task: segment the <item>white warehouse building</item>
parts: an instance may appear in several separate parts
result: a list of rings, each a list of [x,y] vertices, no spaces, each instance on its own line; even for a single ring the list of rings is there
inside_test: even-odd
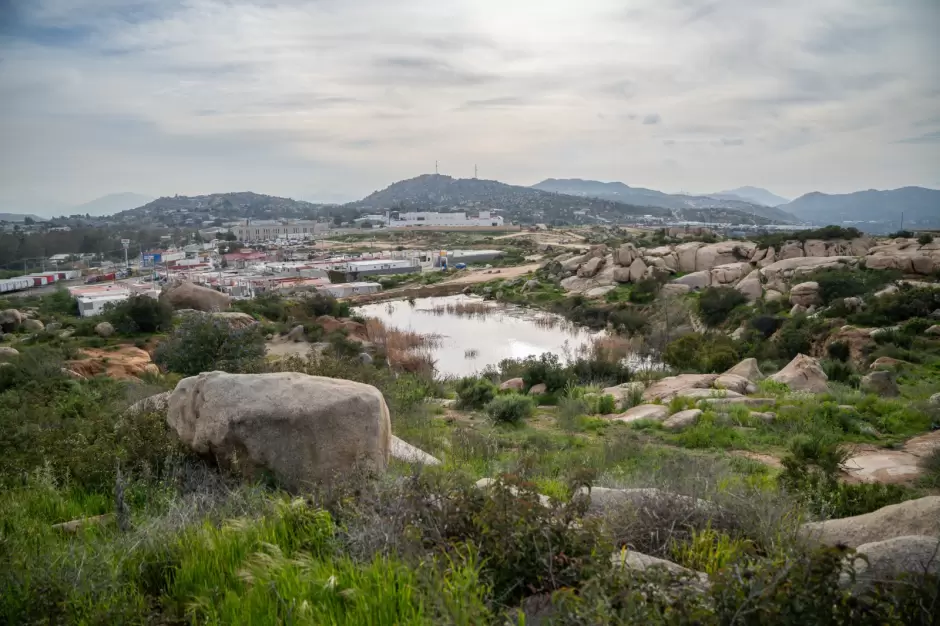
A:
[[[311,238],[317,233],[322,233],[329,230],[329,224],[310,220],[277,221],[273,220],[256,220],[235,226],[232,230],[238,240],[243,242],[266,241],[281,239],[295,239],[299,240]]]
[[[503,218],[488,211],[480,210],[477,216],[469,216],[464,212],[441,213],[437,212],[390,212],[387,222],[388,228],[427,227],[498,227],[503,226]]]

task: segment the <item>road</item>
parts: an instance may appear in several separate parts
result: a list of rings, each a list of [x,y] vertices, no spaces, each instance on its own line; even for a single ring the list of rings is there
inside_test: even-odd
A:
[[[458,277],[444,281],[438,284],[474,284],[499,279],[509,279],[517,277],[536,270],[540,267],[540,263],[534,263],[520,266],[489,269],[478,269],[472,270]]]

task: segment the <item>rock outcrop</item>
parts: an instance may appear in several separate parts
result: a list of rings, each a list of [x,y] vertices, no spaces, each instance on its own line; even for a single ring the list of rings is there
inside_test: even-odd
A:
[[[750,381],[755,383],[764,378],[762,373],[759,368],[756,358],[748,358],[743,360],[733,367],[725,372],[724,375],[731,375],[740,376]]]
[[[882,370],[876,370],[863,377],[860,382],[860,388],[864,391],[875,394],[882,397],[898,397],[900,394],[900,390],[890,371]]]
[[[253,479],[270,472],[288,489],[301,490],[318,483],[328,483],[339,477],[348,477],[353,471],[382,472],[387,467],[391,446],[391,429],[388,409],[380,392],[372,386],[356,382],[294,373],[236,374],[210,372],[181,380],[170,397],[167,420],[182,442],[196,452]]]
[[[19,355],[19,351],[14,348],[5,346],[0,346],[0,362],[7,362],[11,360]]]
[[[918,499],[887,506],[867,514],[851,517],[804,524],[801,531],[806,537],[828,545],[842,544],[856,548],[862,545],[900,537],[916,535],[940,537],[940,496],[928,496]]]
[[[231,297],[225,294],[187,281],[184,281],[164,287],[161,297],[166,299],[175,309],[193,309],[204,312],[223,311],[230,307]]]
[[[26,316],[16,309],[7,309],[0,311],[0,330],[4,333],[12,333],[17,331],[22,323],[26,318]]]
[[[696,423],[703,413],[703,411],[696,409],[690,409],[681,411],[675,413],[663,422],[663,427],[669,430],[680,430]]]
[[[664,421],[669,415],[669,410],[667,406],[656,404],[643,404],[632,408],[621,414],[611,419],[627,423],[642,420]]]
[[[115,330],[112,324],[108,322],[100,322],[99,324],[95,325],[94,330],[96,334],[100,337],[105,338],[112,336],[114,334]]]
[[[578,269],[577,276],[583,278],[590,278],[595,276],[605,265],[605,258],[601,256],[602,257],[593,257]]]
[[[854,562],[858,582],[865,583],[883,580],[905,574],[918,575],[929,574],[940,575],[940,539],[934,536],[915,535],[896,537],[890,539],[863,544],[857,547],[857,555]]]
[[[499,390],[504,391],[510,390],[520,392],[524,391],[524,379],[516,377],[505,381],[500,384]]]
[[[783,369],[769,377],[771,380],[788,385],[791,391],[802,391],[814,393],[828,393],[828,377],[822,369],[817,359],[798,353]]]
[[[790,295],[790,303],[807,307],[820,304],[819,283],[811,281],[795,285],[791,288]]]
[[[678,396],[683,396],[692,390],[709,390],[717,378],[718,374],[682,374],[676,376],[664,378],[656,382],[644,391],[643,397],[644,401],[649,402],[656,400],[667,402]]]
[[[393,435],[391,439],[390,455],[391,457],[404,462],[423,465],[441,465],[441,461],[435,457]]]

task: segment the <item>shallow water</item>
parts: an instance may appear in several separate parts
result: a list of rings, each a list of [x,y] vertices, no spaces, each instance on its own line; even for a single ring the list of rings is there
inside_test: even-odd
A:
[[[441,339],[438,346],[431,349],[438,373],[444,375],[464,376],[476,373],[488,365],[496,365],[505,358],[523,358],[548,352],[558,354],[561,359],[576,358],[579,351],[588,347],[594,338],[604,334],[570,323],[561,316],[505,304],[485,302],[473,296],[458,295],[443,297],[423,298],[415,300],[413,305],[406,301],[395,301],[364,305],[356,309],[356,314],[379,319],[389,327],[421,333],[439,335]],[[471,308],[487,307],[485,314],[460,314],[454,309],[461,305]]]

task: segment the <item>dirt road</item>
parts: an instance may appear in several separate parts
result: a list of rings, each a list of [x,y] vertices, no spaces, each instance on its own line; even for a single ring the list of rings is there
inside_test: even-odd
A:
[[[472,270],[460,276],[449,280],[443,281],[438,284],[474,284],[499,279],[509,279],[518,277],[538,269],[540,265],[539,263],[534,263],[515,267],[497,268],[488,270],[484,269]]]

